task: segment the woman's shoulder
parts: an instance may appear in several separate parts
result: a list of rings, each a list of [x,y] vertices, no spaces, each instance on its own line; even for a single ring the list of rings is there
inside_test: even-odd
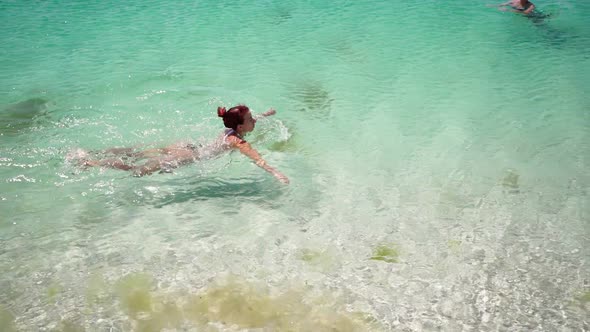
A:
[[[238,135],[233,129],[228,129],[224,131],[223,138],[224,143],[228,144],[232,147],[236,147],[240,145],[241,144],[247,143],[244,139],[239,136]]]
[[[241,138],[235,134],[225,135],[225,141],[232,146],[239,146],[239,145],[247,143],[247,141],[242,138]]]

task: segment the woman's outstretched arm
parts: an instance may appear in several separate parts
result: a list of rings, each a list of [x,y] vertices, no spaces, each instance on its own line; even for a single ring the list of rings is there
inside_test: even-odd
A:
[[[275,110],[272,108],[271,108],[266,112],[262,113],[255,116],[256,119],[263,117],[271,116],[275,114],[276,114],[276,110]]]
[[[285,184],[289,184],[289,179],[284,175],[266,163],[264,159],[260,155],[247,141],[243,141],[236,137],[234,137],[236,141],[232,141],[232,145],[233,145],[243,154],[255,161],[255,164],[271,174],[281,182]]]

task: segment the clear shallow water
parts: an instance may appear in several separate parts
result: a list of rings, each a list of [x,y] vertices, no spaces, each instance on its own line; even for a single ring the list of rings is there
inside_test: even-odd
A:
[[[541,24],[473,2],[430,2],[394,4],[383,2],[292,3],[202,2],[171,4],[153,2],[88,4],[56,2],[0,3],[2,35],[0,82],[0,181],[0,325],[5,330],[158,330],[162,328],[225,330],[264,328],[276,330],[553,330],[586,330],[589,307],[588,193],[590,40],[587,4],[580,1],[535,2],[555,17]],[[292,185],[284,187],[236,153],[164,174],[139,179],[117,170],[80,171],[63,160],[72,148],[96,149],[140,144],[161,145],[185,139],[207,142],[222,130],[214,108],[243,102],[259,112],[273,106],[278,116],[260,121],[250,139],[270,163],[290,177]]]

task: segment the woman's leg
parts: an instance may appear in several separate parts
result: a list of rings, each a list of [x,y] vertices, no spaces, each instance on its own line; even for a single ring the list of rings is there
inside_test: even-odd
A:
[[[156,158],[152,158],[143,165],[137,166],[126,164],[120,159],[114,159],[92,160],[84,161],[82,165],[92,167],[104,167],[123,170],[128,171],[132,171],[135,176],[141,176],[148,175],[161,168],[160,161]]]
[[[134,168],[133,166],[125,164],[121,159],[104,159],[102,160],[87,160],[82,163],[83,166],[98,167],[105,167],[118,169],[125,170],[130,170]]]
[[[135,176],[140,176],[149,175],[156,171],[170,172],[174,169],[182,165],[192,162],[196,160],[194,152],[192,150],[172,149],[168,149],[167,155],[159,157],[151,158],[143,165],[134,167],[133,171]]]
[[[110,148],[105,150],[99,151],[95,151],[95,153],[106,154],[122,155],[126,155],[128,156],[133,154],[135,150],[135,148]]]
[[[88,160],[83,162],[82,166],[101,167],[105,167],[124,170],[128,171],[132,171],[134,175],[139,177],[152,174],[153,172],[164,169],[165,170],[171,170],[179,166],[193,162],[198,159],[194,151],[186,149],[173,149],[164,148],[160,149],[145,150],[149,151],[157,150],[165,154],[164,156],[150,158],[142,165],[136,165],[126,164],[121,158],[114,158],[99,160]]]
[[[159,158],[151,158],[144,164],[140,166],[135,166],[132,168],[133,174],[134,176],[141,177],[143,176],[152,174],[152,173],[161,169],[161,162]]]
[[[123,155],[128,157],[139,158],[147,158],[167,154],[168,150],[165,148],[155,148],[139,151],[135,148],[112,148],[100,151],[94,152],[100,154]]]

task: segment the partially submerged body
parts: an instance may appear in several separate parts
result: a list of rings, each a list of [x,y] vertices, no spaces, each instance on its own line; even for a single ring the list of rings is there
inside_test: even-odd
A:
[[[111,148],[94,154],[108,158],[98,159],[86,159],[81,164],[85,166],[106,167],[130,171],[136,176],[143,176],[151,174],[157,171],[164,172],[170,172],[175,168],[201,160],[212,158],[226,151],[236,149],[253,160],[260,167],[274,176],[283,183],[289,183],[288,178],[267,164],[260,155],[243,137],[254,129],[256,121],[252,116],[249,109],[245,106],[236,106],[227,111],[223,108],[218,108],[218,115],[224,119],[224,123],[227,129],[212,143],[205,145],[197,145],[185,142],[180,142],[166,147],[141,150],[134,148]],[[260,116],[268,116],[273,115],[277,112],[272,109]],[[143,160],[147,160],[142,164],[137,164]]]
[[[227,138],[231,132],[231,128],[223,135],[208,145],[198,145],[186,142],[180,142],[161,148],[153,148],[142,150],[138,148],[112,148],[101,151],[93,152],[94,155],[102,157],[102,159],[86,160],[83,163],[84,166],[92,166],[113,168],[130,171],[136,176],[142,176],[151,174],[156,171],[165,172],[170,172],[175,168],[201,160],[208,159],[219,155],[225,151],[231,150],[231,146]],[[146,160],[143,164],[139,164],[142,160]]]
[[[527,15],[532,14],[535,9],[535,5],[531,2],[527,0],[513,0],[506,2],[499,5],[499,8],[504,9],[509,6],[513,12],[520,13]]]

